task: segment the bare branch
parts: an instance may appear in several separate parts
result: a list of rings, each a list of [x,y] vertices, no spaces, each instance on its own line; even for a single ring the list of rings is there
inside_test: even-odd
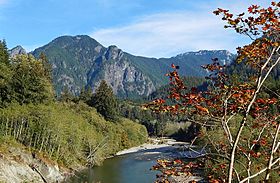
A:
[[[270,171],[272,168],[272,163],[274,156],[274,152],[276,144],[278,139],[278,135],[280,130],[280,122],[277,127],[277,129],[275,133],[274,139],[273,140],[273,144],[271,148],[271,152],[269,160],[267,167],[267,169],[265,179],[266,181],[269,180],[270,175]]]
[[[251,179],[265,172],[268,168],[267,167],[254,174],[249,177],[246,178],[239,182],[242,183],[243,183],[250,179]],[[276,159],[272,164],[272,166],[279,162],[280,160],[280,158]]]

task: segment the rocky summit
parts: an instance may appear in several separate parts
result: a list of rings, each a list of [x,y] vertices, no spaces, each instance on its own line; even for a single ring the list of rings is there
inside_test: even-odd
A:
[[[12,49],[8,51],[10,56],[12,57],[16,57],[14,56],[21,54],[26,54],[27,53],[25,49],[21,46],[17,45],[19,46],[17,46]]]

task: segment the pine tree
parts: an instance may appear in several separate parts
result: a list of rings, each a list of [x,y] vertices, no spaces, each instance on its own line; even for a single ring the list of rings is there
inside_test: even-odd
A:
[[[90,103],[90,101],[92,97],[92,91],[90,87],[83,87],[81,90],[79,97],[79,101],[83,101],[85,103]]]
[[[50,82],[52,79],[52,67],[48,60],[46,55],[44,54],[46,53],[41,52],[39,56],[39,59],[42,63],[43,64],[45,77],[49,79]]]
[[[12,73],[12,72],[10,68],[5,64],[0,62],[0,108],[4,107],[9,103],[11,102],[12,98],[12,90],[11,85],[12,79],[11,81]]]
[[[91,100],[90,105],[96,108],[99,113],[103,115],[106,120],[115,121],[118,119],[118,115],[117,100],[115,96],[111,87],[107,85],[106,81],[102,80],[99,87],[98,88],[93,96]]]
[[[21,104],[36,103],[43,103],[52,100],[53,96],[53,89],[51,83],[45,75],[45,71],[42,63],[31,55],[18,55],[11,61],[13,62],[12,67],[13,74],[12,79],[12,84],[14,99]]]
[[[1,41],[0,39],[0,63],[4,63],[8,65],[9,63],[9,55],[5,40]]]
[[[12,72],[9,63],[9,56],[7,48],[6,43],[3,39],[3,41],[0,40],[0,108],[3,107],[12,100],[11,83]]]

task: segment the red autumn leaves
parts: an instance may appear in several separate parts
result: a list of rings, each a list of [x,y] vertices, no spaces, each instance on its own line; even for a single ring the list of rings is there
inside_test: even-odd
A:
[[[161,160],[157,160],[157,164],[153,166],[152,170],[157,170],[161,171],[161,174],[158,174],[156,183],[169,183],[172,181],[169,181],[168,177],[173,176],[180,176],[178,175],[190,176],[194,175],[193,172],[193,171],[203,167],[204,165],[201,163],[185,162],[179,159],[172,160],[168,160],[165,159]],[[195,181],[193,181],[193,183],[197,182]]]
[[[271,7],[265,8],[260,8],[260,6],[254,5],[253,5],[248,8],[248,13],[252,15],[251,16],[245,17],[245,13],[242,13],[236,16],[236,17],[227,10],[226,10],[219,8],[213,12],[214,14],[218,15],[222,14],[223,15],[222,19],[226,21],[227,21],[228,25],[225,26],[225,28],[234,28],[238,33],[242,33],[246,34],[250,33],[253,35],[259,35],[259,31],[278,31],[280,30],[279,21],[279,11],[280,3],[272,2]]]
[[[195,114],[202,114],[214,116],[220,116],[224,115],[225,110],[229,110],[231,113],[235,113],[245,109],[248,104],[252,98],[255,91],[251,84],[245,84],[241,83],[233,85],[229,83],[228,77],[224,72],[225,67],[218,64],[216,58],[213,63],[202,67],[213,73],[207,78],[210,84],[211,82],[215,88],[213,88],[204,92],[199,91],[195,88],[190,89],[186,87],[183,81],[180,77],[176,68],[176,66],[172,65],[173,71],[168,74],[171,82],[170,94],[167,98],[177,101],[175,105],[167,105],[166,100],[162,99],[156,99],[151,103],[146,106],[154,109],[158,112],[170,112],[174,114],[182,113]],[[277,103],[277,99],[273,98],[272,99],[266,98],[258,98],[254,103],[251,113],[255,117],[257,112],[266,112],[269,108],[269,106]],[[224,102],[225,98],[227,101],[227,106],[224,106]],[[228,98],[222,97],[224,96]]]

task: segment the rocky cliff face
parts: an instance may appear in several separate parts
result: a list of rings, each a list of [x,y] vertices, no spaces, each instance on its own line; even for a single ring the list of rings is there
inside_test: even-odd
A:
[[[136,96],[147,95],[151,94],[155,89],[155,87],[151,79],[138,69],[132,65],[129,61],[124,55],[123,51],[115,46],[110,46],[99,59],[98,57],[97,60],[101,60],[102,64],[102,74],[100,74],[100,80],[96,78],[96,74],[100,72],[100,68],[96,67],[89,72],[88,76],[90,76],[88,85],[92,88],[93,92],[99,85],[102,78],[113,88],[114,93],[115,93],[122,97]]]
[[[69,36],[64,36],[54,40],[46,46],[36,49],[33,53],[37,58],[42,51],[46,54],[53,68],[53,81],[58,95],[66,85],[73,93],[78,94],[83,86],[91,87],[94,92],[98,86],[101,80],[105,80],[113,89],[114,93],[121,97],[136,96],[144,95],[146,96],[150,94],[155,90],[155,86],[149,77],[144,74],[141,70],[132,65],[124,52],[115,46],[110,46],[106,48],[93,39],[87,36],[77,36],[73,37]]]

